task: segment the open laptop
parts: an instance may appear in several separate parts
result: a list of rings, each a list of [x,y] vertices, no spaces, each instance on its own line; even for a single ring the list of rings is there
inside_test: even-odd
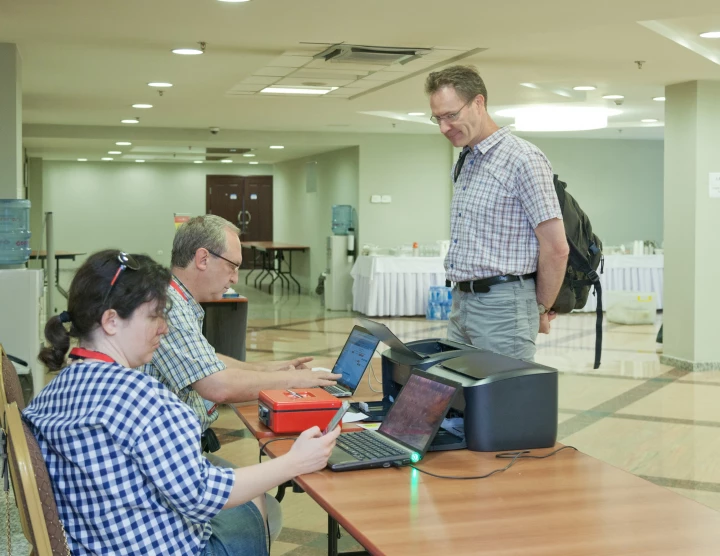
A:
[[[342,376],[335,385],[323,387],[324,390],[337,397],[349,397],[353,395],[359,384],[366,369],[375,353],[379,340],[366,329],[359,326],[354,326],[331,372]]]
[[[369,430],[341,434],[328,461],[328,466],[331,470],[338,471],[405,465],[419,461],[425,454],[442,423],[459,388],[458,384],[446,379],[417,370],[413,370],[394,403],[377,431]]]
[[[364,318],[357,318],[369,332],[397,353],[402,354],[410,358],[418,360],[427,358],[427,355],[417,353],[405,345],[386,325]]]

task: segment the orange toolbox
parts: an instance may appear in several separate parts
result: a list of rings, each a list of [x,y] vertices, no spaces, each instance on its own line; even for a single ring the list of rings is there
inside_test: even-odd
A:
[[[260,422],[276,433],[298,433],[317,425],[321,429],[327,426],[341,405],[342,401],[319,387],[307,389],[297,388],[290,390],[262,390],[259,395],[258,414]]]

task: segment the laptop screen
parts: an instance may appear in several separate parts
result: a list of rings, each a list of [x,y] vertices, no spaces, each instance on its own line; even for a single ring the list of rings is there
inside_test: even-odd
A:
[[[424,374],[418,374],[416,370],[409,378],[378,430],[395,440],[413,448],[417,452],[424,453],[441,424],[445,416],[457,390],[457,386],[429,378]]]
[[[385,325],[368,319],[359,318],[358,320],[377,338],[393,350],[413,359],[423,359],[422,355],[418,354],[409,348]]]
[[[366,330],[356,325],[351,332],[341,352],[333,369],[333,373],[341,374],[342,378],[338,380],[338,383],[354,392],[358,385],[372,357],[379,342],[380,341]]]

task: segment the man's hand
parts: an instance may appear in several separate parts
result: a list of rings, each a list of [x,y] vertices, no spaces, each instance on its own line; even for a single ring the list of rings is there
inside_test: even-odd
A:
[[[288,388],[311,388],[335,385],[337,381],[343,376],[340,374],[336,374],[320,371],[314,371],[303,369],[298,370],[292,367],[287,368]]]
[[[300,357],[293,360],[268,362],[264,363],[264,370],[270,372],[287,370],[289,366],[295,369],[309,369],[311,368],[305,364],[313,360],[313,357]]]
[[[550,322],[557,317],[557,313],[554,311],[550,311],[550,312],[543,314],[539,316],[539,333],[545,334],[549,334],[551,329]]]

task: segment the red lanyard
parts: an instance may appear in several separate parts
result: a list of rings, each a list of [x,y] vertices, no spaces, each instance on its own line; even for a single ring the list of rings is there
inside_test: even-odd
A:
[[[188,297],[175,280],[174,278],[170,281],[170,286],[177,291],[182,298],[186,301],[188,301]]]
[[[102,361],[110,363],[116,363],[116,361],[109,356],[103,353],[82,348],[73,348],[69,354],[69,358],[74,359],[93,359]]]

